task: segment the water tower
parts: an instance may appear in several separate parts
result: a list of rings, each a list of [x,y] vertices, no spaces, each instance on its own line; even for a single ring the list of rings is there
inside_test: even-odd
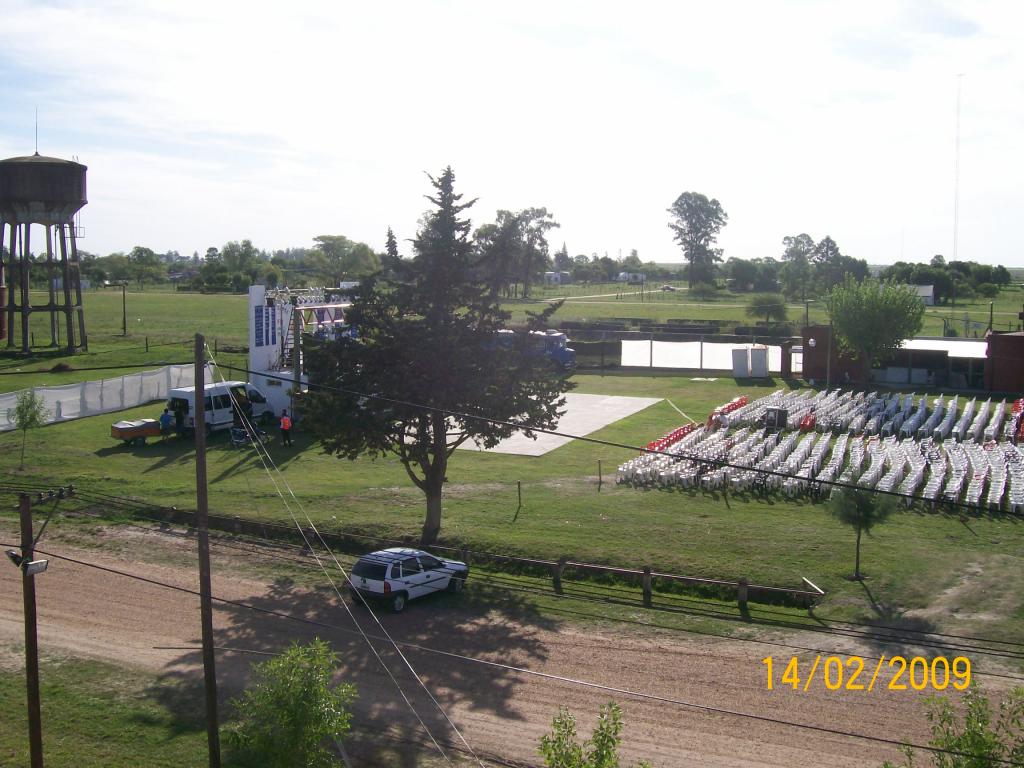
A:
[[[20,347],[21,352],[29,352],[32,345],[31,315],[40,312],[49,313],[50,347],[64,346],[68,352],[87,348],[78,257],[73,216],[86,204],[86,167],[76,162],[36,155],[0,160],[0,241],[7,252],[0,264],[0,339],[6,338],[6,348]],[[33,270],[44,270],[46,279],[46,302],[33,305],[30,290],[30,279]],[[39,257],[33,258],[32,225],[41,225],[44,243],[38,241]],[[61,321],[66,329],[61,339]],[[45,262],[41,259],[45,245]]]

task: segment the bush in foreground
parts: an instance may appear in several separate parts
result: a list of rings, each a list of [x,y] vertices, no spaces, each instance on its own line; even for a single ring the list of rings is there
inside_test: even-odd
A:
[[[591,739],[581,744],[577,741],[576,722],[572,714],[563,707],[553,719],[551,733],[542,737],[539,750],[544,759],[545,768],[620,768],[618,752],[623,726],[621,708],[613,701],[600,708],[598,722]],[[650,763],[643,761],[636,768],[650,768]]]
[[[326,642],[317,639],[307,646],[294,643],[285,653],[266,662],[254,665],[254,683],[235,702],[238,720],[228,732],[228,742],[236,765],[266,768],[316,768],[336,765],[335,757],[324,745],[348,732],[351,717],[349,706],[356,696],[355,688],[347,683],[331,688],[331,677],[338,660]]]
[[[936,768],[986,768],[999,765],[1024,765],[1024,686],[1010,691],[995,713],[987,697],[974,687],[965,696],[962,718],[947,698],[930,698],[927,716],[931,724],[932,736],[929,746],[942,751],[931,753],[930,764]],[[882,768],[917,768],[926,764],[916,761],[913,748],[903,747],[905,761],[898,766],[886,761]]]

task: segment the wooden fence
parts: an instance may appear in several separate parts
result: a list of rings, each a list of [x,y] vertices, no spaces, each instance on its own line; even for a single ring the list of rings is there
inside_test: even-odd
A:
[[[618,581],[639,584],[639,601],[646,607],[652,607],[655,584],[678,584],[700,591],[724,592],[734,596],[741,609],[749,603],[780,603],[810,608],[826,593],[804,577],[802,588],[779,587],[752,584],[745,577],[734,581],[694,577],[657,571],[650,567],[628,568],[573,561],[567,558],[556,560],[526,558],[437,545],[428,549],[467,562],[488,563],[496,565],[514,565],[517,572],[550,575],[554,594],[564,595],[563,581],[567,571],[590,576],[608,576]],[[297,527],[231,516],[211,515],[208,520],[211,529],[234,534],[270,539],[317,541],[317,531],[303,528],[301,536]],[[354,555],[366,554],[369,541],[374,545],[401,546],[416,546],[408,543],[359,534],[329,532],[320,530],[319,535],[332,549]],[[174,524],[186,526],[191,534],[195,528],[195,512],[172,507],[139,517],[160,521],[163,526]]]

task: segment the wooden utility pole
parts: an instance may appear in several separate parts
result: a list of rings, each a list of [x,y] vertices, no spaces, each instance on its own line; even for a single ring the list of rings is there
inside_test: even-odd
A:
[[[210,768],[221,768],[217,702],[217,691],[213,633],[211,576],[209,546],[207,480],[206,463],[205,380],[205,340],[203,334],[196,334],[194,348],[195,372],[195,399],[194,433],[196,452],[196,472],[197,506],[196,523],[198,543],[201,607],[201,621],[205,690],[209,761]]]
[[[30,760],[31,768],[43,768],[43,752],[38,662],[37,622],[34,577],[26,567],[34,558],[34,549],[30,498],[28,494],[21,493],[19,499],[23,592],[28,719],[29,724]]]

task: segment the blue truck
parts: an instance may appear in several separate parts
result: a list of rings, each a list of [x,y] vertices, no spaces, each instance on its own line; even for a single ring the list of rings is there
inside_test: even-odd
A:
[[[559,366],[567,370],[574,368],[576,363],[576,351],[568,346],[569,341],[565,333],[555,330],[529,332],[529,350],[534,353],[546,356]],[[497,332],[498,342],[500,346],[510,349],[518,332],[506,329]]]

